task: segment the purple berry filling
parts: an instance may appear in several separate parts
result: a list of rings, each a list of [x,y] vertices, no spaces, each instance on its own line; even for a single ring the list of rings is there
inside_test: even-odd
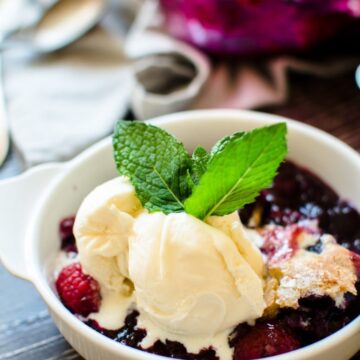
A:
[[[263,208],[259,225],[275,224],[280,225],[292,225],[301,220],[310,219],[318,220],[321,232],[334,235],[339,243],[343,246],[354,252],[354,263],[358,271],[359,280],[356,285],[358,295],[346,294],[345,308],[338,308],[332,299],[327,297],[310,297],[301,299],[299,309],[286,308],[281,310],[276,317],[269,322],[267,319],[259,319],[253,328],[246,324],[239,324],[229,338],[229,345],[234,347],[234,360],[249,360],[282,353],[311,344],[339,330],[360,314],[360,258],[355,254],[360,254],[360,213],[347,202],[340,199],[336,193],[317,176],[289,161],[282,164],[272,186],[262,191],[254,203],[246,206],[239,212],[244,225],[248,225],[254,209],[258,207]],[[191,360],[214,360],[218,359],[215,351],[211,348],[201,350],[198,354],[188,353],[182,343],[171,341],[158,341],[149,348],[142,348],[140,344],[146,335],[146,330],[136,328],[138,312],[133,310],[126,318],[124,326],[120,329],[112,331],[101,328],[95,320],[89,320],[85,323],[102,334],[116,341],[131,347],[167,357]],[[70,217],[63,220],[60,225],[61,246],[64,251],[77,251],[72,230],[75,217]],[[320,242],[307,249],[319,253],[322,251]]]
[[[65,251],[66,252],[73,252],[77,253],[78,251],[76,245],[75,238],[73,232],[73,227],[75,220],[75,216],[72,216],[65,218],[60,222],[59,229],[60,236],[61,242],[61,250]]]
[[[336,193],[316,175],[305,169],[300,167],[289,161],[285,161],[281,166],[273,184],[270,188],[263,190],[255,202],[244,207],[240,212],[241,219],[246,226],[254,209],[257,205],[263,209],[260,225],[272,224],[283,225],[289,225],[305,219],[318,219],[321,231],[334,235],[338,242],[342,245],[355,253],[360,254],[360,214],[352,205],[345,201],[340,199]]]
[[[178,342],[166,340],[165,342],[158,340],[150,348],[143,348],[139,345],[146,335],[146,330],[136,328],[137,322],[137,318],[139,314],[137,311],[132,311],[126,317],[124,326],[120,330],[111,331],[101,328],[97,322],[93,320],[87,321],[86,324],[106,336],[122,344],[145,351],[155,354],[172,358],[191,360],[218,360],[216,353],[212,348],[204,349],[197,354],[188,353],[184,345]]]

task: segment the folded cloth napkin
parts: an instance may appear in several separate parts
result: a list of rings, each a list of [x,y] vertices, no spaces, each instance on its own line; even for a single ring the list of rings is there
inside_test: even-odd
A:
[[[30,58],[26,55],[13,57],[10,53],[5,59],[6,69],[5,83],[8,102],[8,111],[13,141],[20,150],[27,166],[43,162],[68,159],[98,140],[109,134],[116,120],[125,115],[133,82],[132,76],[118,40],[113,38],[103,29],[98,28],[75,45],[57,54],[39,58]]]
[[[66,49],[47,56],[35,56],[22,51],[9,51],[4,53],[5,71],[5,87],[12,139],[22,155],[27,166],[49,161],[55,161],[69,159],[93,143],[109,134],[118,118],[123,117],[128,110],[128,104],[133,82],[128,60],[123,51],[123,34],[108,25],[112,19],[107,19],[104,24],[96,29],[79,41]]]

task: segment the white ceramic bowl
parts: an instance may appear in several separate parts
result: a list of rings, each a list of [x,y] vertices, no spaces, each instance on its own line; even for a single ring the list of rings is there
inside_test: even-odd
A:
[[[51,314],[60,331],[72,346],[86,359],[99,359],[103,360],[118,359],[159,360],[164,358],[127,347],[109,339],[96,332],[78,320],[62,305],[54,291],[52,273],[52,265],[59,250],[58,224],[60,219],[76,212],[84,196],[97,185],[116,175],[110,138],[93,146],[70,162],[63,164],[54,164],[39,166],[16,178],[3,182],[0,186],[0,255],[5,267],[15,275],[32,282],[48,305]],[[161,117],[150,122],[169,131],[182,140],[191,152],[198,143],[209,148],[222,136],[241,130],[245,130],[284,120],[288,123],[289,137],[289,157],[301,165],[305,165],[323,178],[343,197],[350,200],[360,209],[360,158],[359,154],[335,138],[321,131],[298,122],[271,115],[245,111],[214,110],[210,111],[185,112]],[[312,345],[287,354],[269,358],[273,360],[287,359],[292,360],[347,360],[360,349],[360,316],[341,330],[327,338]]]

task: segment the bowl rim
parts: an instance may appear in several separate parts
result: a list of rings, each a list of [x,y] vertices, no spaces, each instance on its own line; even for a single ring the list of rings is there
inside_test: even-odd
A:
[[[63,180],[67,177],[69,173],[83,162],[111,144],[111,139],[108,137],[95,144],[67,163],[64,169],[45,189],[35,208],[28,234],[31,234],[31,240],[26,243],[27,262],[31,280],[50,309],[72,329],[99,347],[132,359],[155,360],[161,360],[165,357],[148,353],[116,342],[97,332],[76,318],[61,302],[51,287],[43,271],[44,264],[40,264],[35,261],[37,257],[34,242],[37,236],[37,231],[40,227],[42,217],[52,193]],[[295,131],[317,139],[321,142],[331,142],[336,151],[343,152],[356,166],[360,171],[360,155],[348,145],[326,132],[309,125],[281,116],[252,111],[238,110],[218,109],[216,110],[201,110],[181,112],[163,116],[148,120],[147,122],[158,126],[180,122],[204,121],[211,119],[216,121],[221,117],[236,121],[253,120],[255,128],[260,123],[264,124],[282,121],[287,123],[291,131]],[[280,355],[269,357],[270,360],[281,360],[290,359],[294,360],[307,359],[321,353],[330,347],[332,348],[340,345],[345,339],[360,333],[360,315],[351,322],[335,333],[315,343],[291,352]]]

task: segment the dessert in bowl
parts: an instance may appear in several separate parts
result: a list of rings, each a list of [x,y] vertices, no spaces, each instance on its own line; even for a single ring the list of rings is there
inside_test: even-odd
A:
[[[95,320],[100,323],[104,320],[95,317],[78,319],[66,309],[58,299],[54,284],[55,280],[53,273],[59,251],[59,238],[58,231],[59,221],[77,212],[83,200],[98,186],[118,176],[115,170],[110,141],[108,140],[97,145],[63,167],[43,192],[34,215],[26,228],[26,234],[14,233],[23,229],[12,229],[4,223],[2,227],[5,236],[19,239],[17,249],[24,249],[20,254],[12,252],[12,248],[1,242],[1,252],[5,265],[15,273],[33,281],[48,305],[55,320],[63,334],[76,349],[86,358],[141,358],[155,359],[157,356],[122,345],[111,339],[94,331],[80,321],[84,320],[93,327],[97,327],[95,323],[88,320]],[[348,199],[356,206],[360,204],[358,184],[356,180],[359,176],[359,156],[352,150],[334,138],[310,127],[288,120],[289,144],[289,158],[319,175],[339,193],[341,198]],[[226,111],[204,111],[179,114],[163,117],[155,122],[157,126],[163,127],[185,143],[186,148],[191,152],[199,144],[209,149],[221,137],[238,131],[249,130],[257,127],[285,121],[285,119],[268,115],[248,112]],[[246,336],[253,337],[250,330],[255,328],[243,323],[261,318],[266,306],[259,301],[253,312],[248,309],[256,303],[260,290],[255,285],[261,271],[257,261],[252,262],[250,254],[244,266],[253,279],[243,294],[250,292],[253,300],[241,304],[241,309],[229,305],[229,309],[235,308],[234,319],[228,318],[226,310],[221,316],[214,314],[205,325],[192,324],[190,338],[195,338],[206,329],[229,329],[241,324],[235,336]],[[347,359],[359,349],[359,318],[356,318],[339,331],[328,337],[313,344],[280,356],[290,359]],[[2,192],[6,185],[6,196],[21,196],[19,184],[29,183],[26,193],[39,197],[35,188],[40,180],[44,182],[57,171],[57,166],[49,166],[35,171],[3,186]],[[335,244],[332,238],[321,238],[323,234],[318,232],[314,224],[305,223],[300,231],[306,240],[303,251],[310,254],[307,258],[327,253]],[[264,236],[272,237],[271,233],[279,234],[279,226],[290,232],[294,230],[286,222],[290,217],[294,223],[305,219],[296,218],[305,214],[290,213],[284,208],[276,212],[274,206],[269,213],[272,219],[280,218],[272,226]],[[189,222],[174,221],[170,218],[190,216],[183,213],[164,215],[158,212],[142,218],[142,229],[149,229],[168,215],[167,227],[174,226],[183,231],[187,231]],[[287,347],[287,351],[299,348],[300,340],[292,334],[294,330],[259,321],[258,329],[266,327],[266,331],[275,329],[276,333]],[[244,209],[242,215],[244,224],[258,228],[267,220],[258,216],[263,201],[260,197],[256,204]],[[151,281],[140,269],[145,267],[149,272],[155,271],[145,259],[132,268],[130,276],[137,282],[136,286],[145,290]],[[222,224],[207,224],[192,217],[194,224],[192,234],[201,226],[201,233],[209,231],[208,239],[215,232],[214,241],[220,237],[224,240],[217,245],[222,247],[231,236],[221,234],[221,230],[214,228]],[[223,285],[222,293],[227,292],[226,299],[231,299],[233,288],[210,266],[206,262],[202,265],[210,272],[209,280]],[[150,320],[160,328],[169,327],[166,321],[153,315]],[[142,308],[151,307],[147,314],[156,308],[155,304],[149,304],[149,299],[144,299]],[[139,236],[140,250],[153,241],[141,241],[147,237]],[[135,329],[132,319],[128,317],[127,330]],[[188,328],[181,319],[175,325],[183,330]],[[209,348],[217,349],[216,339],[208,341]],[[206,317],[207,308],[196,310],[196,313]],[[110,336],[105,330],[116,330],[100,326],[96,329]],[[196,256],[200,261],[203,255],[201,250],[195,249]],[[178,297],[173,287],[167,298]],[[26,235],[25,249],[21,239],[16,237]],[[211,259],[213,246],[206,254],[207,259]],[[344,287],[343,296],[354,290]],[[185,344],[195,356],[197,349],[191,349],[189,344]],[[240,356],[242,351],[239,347],[233,354]],[[153,352],[165,355],[168,349]],[[129,262],[135,264],[134,256],[130,254]],[[274,273],[286,270],[277,268],[274,264]],[[169,343],[175,346],[176,338],[172,337]],[[280,303],[282,291],[275,295]],[[191,264],[184,260],[184,270]],[[353,279],[354,273],[343,271]],[[152,245],[146,252],[159,248]],[[164,266],[164,271],[172,271],[171,267]],[[330,305],[326,305],[332,312],[333,304],[330,300]],[[227,249],[221,251],[226,260]],[[144,348],[151,348],[150,339],[147,346],[142,344]],[[160,294],[164,290],[160,288],[155,295]],[[186,339],[176,342],[184,345]],[[346,252],[346,248],[335,248]],[[177,239],[173,237],[173,242],[177,244]],[[20,213],[19,217],[29,215]],[[132,286],[124,281],[123,285]],[[312,306],[303,304],[307,309]],[[207,304],[213,304],[208,298]],[[269,211],[262,210],[265,215]],[[338,299],[341,304],[342,295]],[[120,315],[114,313],[113,318]],[[214,308],[219,309],[215,302]],[[5,197],[5,191],[0,194]],[[205,251],[208,245],[203,245]],[[96,285],[91,287],[96,291]],[[90,311],[96,313],[90,306]],[[342,251],[335,251],[336,255]]]

